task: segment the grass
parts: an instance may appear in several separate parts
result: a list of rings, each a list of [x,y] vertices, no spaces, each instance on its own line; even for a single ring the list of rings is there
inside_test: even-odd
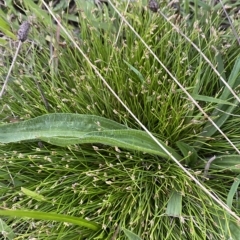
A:
[[[28,142],[1,144],[2,163],[0,176],[2,209],[34,210],[47,213],[52,212],[86,219],[101,225],[101,230],[96,232],[90,229],[68,223],[22,218],[1,217],[19,239],[127,239],[127,235],[118,227],[132,231],[143,239],[186,239],[238,239],[239,228],[233,218],[197,185],[171,160],[143,152],[108,146],[102,143],[71,145],[67,147],[60,147],[44,142]],[[228,197],[233,198],[232,210],[239,214],[239,202],[236,188],[232,187],[239,173],[238,168],[230,169],[230,163],[223,160],[231,157],[233,166],[238,164],[239,158],[235,151],[218,131],[208,138],[201,135],[208,122],[137,37],[124,23],[120,29],[120,19],[109,5],[109,10],[105,12],[105,20],[99,12],[96,18],[86,10],[82,12],[68,9],[68,15],[62,15],[58,12],[64,27],[72,32],[77,23],[78,34],[74,35],[74,39],[103,77],[138,119],[158,138],[183,156],[180,162],[186,167],[189,172],[227,204]],[[7,90],[0,103],[0,114],[3,124],[12,121],[22,121],[49,113],[75,113],[102,116],[134,129],[142,129],[135,120],[114,97],[65,34],[61,31],[59,40],[56,33],[58,28],[54,25],[49,17],[41,18],[44,13],[40,13],[40,3],[34,11],[32,1],[24,1],[26,8],[36,15],[29,37],[31,41],[23,44],[12,74]],[[233,104],[233,99],[229,93],[226,99],[222,97],[224,86],[210,65],[200,56],[199,52],[162,17],[151,12],[140,4],[132,4],[124,15],[141,37],[178,81],[192,96],[201,95],[215,98],[215,101],[199,101],[200,105],[209,116],[216,120],[212,113],[217,108],[233,115],[228,117],[220,128],[239,149],[239,111],[236,106],[230,111],[225,105],[216,102],[219,98]],[[230,28],[221,31],[222,15],[205,7],[193,8],[186,4],[180,8],[182,18],[177,22],[178,26],[202,51],[227,82],[236,65],[239,47]],[[5,53],[3,71],[6,75],[10,65],[9,56],[13,56],[6,42],[4,47]],[[205,164],[215,154],[220,160],[214,160],[208,172],[208,179],[203,182]],[[162,3],[162,12],[175,19],[174,10]],[[39,199],[23,191],[23,187],[44,197]],[[54,57],[48,47],[51,42],[57,50]],[[12,11],[19,16],[11,6],[7,6],[5,16]],[[123,14],[126,5],[118,3],[118,7]],[[232,88],[238,92],[236,84],[239,78],[238,73]],[[188,157],[189,150],[195,150],[195,156]],[[65,20],[72,19],[72,25]]]

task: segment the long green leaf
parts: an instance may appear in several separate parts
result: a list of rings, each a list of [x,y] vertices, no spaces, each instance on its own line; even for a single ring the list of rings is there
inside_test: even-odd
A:
[[[71,114],[57,113],[55,114],[49,114],[21,122],[2,125],[0,127],[0,143],[9,143],[23,141],[32,141],[41,140],[59,146],[68,146],[73,144],[94,143],[98,143],[125,148],[127,149],[140,151],[161,156],[165,158],[170,158],[149,136],[146,132],[138,130],[130,129],[123,125],[108,119],[102,117],[91,115]],[[175,157],[180,161],[181,156],[172,149],[160,141],[163,146]]]
[[[48,213],[37,211],[32,211],[14,210],[0,210],[0,215],[4,216],[21,217],[27,217],[40,220],[53,221],[62,222],[66,222],[70,223],[89,228],[90,229],[97,231],[98,230],[101,228],[100,225],[96,224],[95,222],[89,221],[86,220],[81,218],[75,217],[70,216],[61,214],[53,213]]]
[[[237,104],[232,103],[228,101],[220,99],[221,98],[217,98],[201,95],[195,94],[191,94],[191,95],[194,99],[198,101],[202,101],[212,103],[222,104],[234,106],[235,106],[236,108]]]

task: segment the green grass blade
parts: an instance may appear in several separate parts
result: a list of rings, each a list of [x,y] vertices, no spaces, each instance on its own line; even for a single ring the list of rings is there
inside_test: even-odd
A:
[[[125,148],[127,149],[140,151],[152,154],[156,154],[165,158],[169,158],[167,154],[154,142],[148,134],[143,131],[131,129],[114,121],[102,117],[91,115],[69,114],[48,114],[36,118],[17,123],[1,125],[0,128],[0,143],[7,143],[31,140],[41,140],[59,146],[68,146],[73,144],[94,143],[98,143]],[[180,161],[181,156],[172,149],[161,142],[162,145],[175,157]]]
[[[134,67],[129,63],[127,61],[123,60],[127,65],[130,69],[131,70],[136,74],[142,83],[146,81],[145,80],[142,74]]]
[[[45,197],[37,193],[27,189],[23,187],[21,187],[21,191],[26,195],[29,197],[38,201],[46,201]]]
[[[134,233],[127,229],[123,228],[122,229],[129,240],[141,240],[141,238]]]
[[[16,237],[12,229],[13,228],[10,228],[1,218],[0,221],[0,230],[1,234],[5,237],[4,239],[12,240]]]
[[[194,99],[198,101],[202,101],[212,103],[222,104],[234,106],[237,106],[237,104],[232,103],[228,101],[217,98],[207,96],[195,94],[191,94],[191,95]]]
[[[100,225],[96,224],[95,222],[89,221],[86,220],[81,218],[75,217],[70,216],[61,214],[53,213],[47,213],[39,211],[32,211],[14,210],[0,210],[0,215],[4,216],[19,217],[21,218],[26,217],[40,220],[53,221],[62,222],[66,222],[74,224],[88,228],[93,230],[96,231],[100,229]]]
[[[176,144],[180,150],[185,159],[185,163],[188,165],[193,165],[197,160],[197,153],[195,149],[187,144],[181,141],[177,141],[179,142],[176,142]]]
[[[221,53],[218,53],[216,56],[217,65],[217,69],[218,71],[225,81],[227,81],[227,78],[225,72],[224,64],[223,59]],[[222,81],[219,80],[221,88],[222,87],[224,87],[224,83],[223,85]]]

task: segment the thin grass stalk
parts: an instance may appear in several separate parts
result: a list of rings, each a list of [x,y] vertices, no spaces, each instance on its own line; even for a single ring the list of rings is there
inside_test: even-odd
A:
[[[14,65],[16,61],[19,51],[21,47],[22,43],[23,42],[19,41],[14,57],[12,63],[10,67],[7,75],[2,88],[0,94],[0,99],[1,99],[7,86],[9,79],[11,73]]]
[[[30,28],[30,23],[28,21],[24,21],[20,26],[20,27],[18,31],[18,36],[19,42],[13,59],[12,63],[10,67],[6,78],[1,91],[0,94],[0,99],[1,99],[3,94],[4,94],[5,89],[9,80],[9,77],[11,73],[13,67],[15,63],[21,46],[23,42],[27,40],[28,33]]]
[[[116,45],[121,32],[121,30],[123,23],[124,22],[122,18],[121,17],[121,22],[119,26],[119,29],[117,34],[116,39],[114,43],[114,45]],[[130,1],[131,0],[128,0],[124,13],[124,15],[127,11]],[[108,73],[110,65],[110,63],[109,61],[107,68],[106,73]],[[112,51],[110,58],[111,59],[112,59],[113,53]]]
[[[95,65],[91,63],[90,59],[89,59],[77,44],[68,32],[58,20],[55,16],[52,11],[49,7],[45,2],[46,1],[42,0],[42,2],[46,8],[65,33],[85,59],[109,90],[116,98],[126,110],[135,120],[147,133],[161,149],[162,148],[169,156],[197,185],[209,196],[232,216],[239,221],[240,221],[240,217],[238,217],[236,213],[231,210],[228,206],[217,197],[213,194],[204,186],[179,162],[178,162],[176,158],[172,156],[172,154],[158,142],[158,141],[151,133],[138,119],[132,112],[124,103],[106,81],[97,69]],[[144,41],[136,32],[133,28],[121,14],[115,7],[110,0],[109,1],[110,5],[114,8],[117,13],[122,17],[124,21],[136,35],[143,43],[146,47],[164,68],[175,80],[181,88],[189,97],[200,110],[204,115],[208,117],[208,119],[212,121],[207,115],[204,111],[197,103],[177,80],[161,62]],[[222,132],[218,127],[217,129],[222,133]],[[238,149],[234,146],[232,142],[234,148]],[[239,154],[240,154],[239,150],[237,150]]]

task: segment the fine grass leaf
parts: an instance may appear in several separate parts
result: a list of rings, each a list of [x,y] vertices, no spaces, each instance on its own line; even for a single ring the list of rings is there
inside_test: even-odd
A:
[[[34,199],[38,201],[46,201],[45,197],[37,193],[27,189],[23,187],[21,187],[21,191],[26,195],[29,197]]]
[[[16,236],[11,227],[9,227],[0,217],[0,231],[5,238],[3,239],[13,240]]]
[[[191,95],[194,99],[198,101],[202,101],[212,103],[222,104],[234,106],[237,106],[237,104],[232,103],[228,101],[217,98],[207,96],[195,94],[191,94]]]
[[[145,81],[145,80],[142,74],[134,67],[129,63],[127,61],[123,60],[127,65],[130,69],[131,70],[135,73],[142,83]]]
[[[141,238],[131,231],[125,228],[122,228],[122,229],[124,233],[127,237],[129,240],[141,240]]]
[[[165,158],[170,158],[151,138],[146,132],[138,130],[130,129],[123,125],[108,119],[101,117],[92,115],[70,114],[57,114],[48,114],[32,119],[21,122],[1,125],[0,128],[0,143],[9,143],[29,140],[33,141],[40,140],[59,146],[68,146],[73,144],[94,143],[99,143],[112,146],[116,146],[132,150],[142,151],[143,152],[152,154],[156,154]],[[172,149],[160,141],[161,144],[176,158],[180,161],[181,156]]]
[[[66,215],[54,213],[47,212],[47,213],[39,211],[33,211],[13,210],[0,210],[0,215],[5,216],[18,217],[22,218],[26,217],[41,220],[50,221],[65,222],[74,224],[88,228],[93,230],[96,231],[100,229],[100,227],[97,223],[80,218]]]
[[[169,216],[176,217],[180,217],[182,214],[182,197],[181,193],[176,191],[177,190],[173,190],[170,197],[169,201],[167,205],[166,214]]]

